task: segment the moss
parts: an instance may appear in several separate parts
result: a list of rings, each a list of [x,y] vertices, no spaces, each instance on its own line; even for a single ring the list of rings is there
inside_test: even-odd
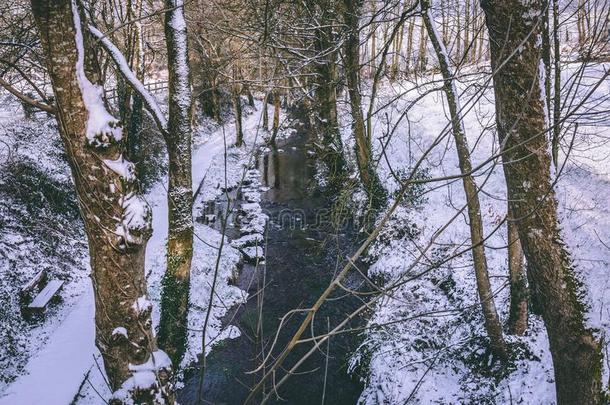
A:
[[[417,181],[417,183],[410,184],[407,188],[403,196],[402,202],[401,204],[410,208],[418,208],[427,203],[426,192],[426,185],[423,181],[431,179],[430,170],[429,168],[423,168],[416,171],[410,181]],[[411,167],[406,169],[399,169],[396,173],[396,175],[403,185],[410,177],[412,171]],[[394,199],[399,195],[400,189],[394,192]]]
[[[78,207],[75,193],[73,187],[68,183],[62,183],[52,178],[42,170],[32,161],[28,159],[27,159],[7,165],[7,178],[11,180],[2,183],[2,189],[25,207],[29,213],[37,217],[40,215],[41,211],[50,215],[61,215],[72,219],[78,217]]]
[[[186,350],[187,338],[187,321],[190,285],[189,280],[183,280],[176,276],[176,270],[192,257],[192,250],[188,250],[184,254],[169,256],[167,262],[167,271],[162,280],[161,307],[161,313],[158,334],[158,345],[168,354],[172,361],[175,368],[179,365]]]

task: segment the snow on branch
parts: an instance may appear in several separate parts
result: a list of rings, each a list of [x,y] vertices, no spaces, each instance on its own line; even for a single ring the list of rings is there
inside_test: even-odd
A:
[[[88,144],[95,147],[107,147],[122,140],[123,134],[120,122],[107,111],[104,103],[102,87],[91,82],[87,77],[85,73],[85,53],[83,36],[80,15],[75,1],[72,0],[71,4],[74,24],[75,28],[75,39],[77,51],[76,74],[77,80],[88,115],[86,127],[86,136]]]
[[[122,212],[120,220],[114,232],[119,238],[119,249],[126,249],[133,245],[142,245],[150,236],[152,228],[152,212],[150,207],[144,199],[136,193],[131,192],[120,198]]]
[[[161,380],[165,380],[171,372],[172,366],[169,356],[163,350],[157,350],[152,352],[148,360],[142,364],[129,364],[129,369],[132,374],[132,376],[126,380],[118,390],[113,393],[112,399],[125,404],[130,404],[134,403],[133,398],[138,396],[138,393],[148,392],[152,394],[158,391],[161,387]],[[155,403],[164,404],[166,402],[162,395],[155,396]]]
[[[129,66],[127,61],[122,53],[112,42],[109,38],[92,25],[87,26],[91,34],[97,38],[113,60],[123,76],[131,86],[142,98],[147,109],[151,114],[156,123],[162,132],[167,132],[167,121],[155,97],[148,91],[140,80],[136,76]]]

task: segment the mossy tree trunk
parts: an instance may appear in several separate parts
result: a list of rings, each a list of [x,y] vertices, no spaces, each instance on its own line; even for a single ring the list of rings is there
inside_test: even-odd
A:
[[[280,119],[281,102],[280,97],[279,90],[276,89],[271,92],[273,98],[274,112],[272,126],[272,135],[269,143],[273,145],[275,144],[278,131],[279,131]]]
[[[510,294],[510,304],[508,326],[510,333],[516,335],[523,335],[527,329],[528,319],[528,297],[529,295],[525,270],[523,250],[519,239],[518,228],[509,207],[508,212],[507,234],[508,234],[508,261]]]
[[[486,0],[481,3],[485,13],[490,42],[496,105],[497,128],[502,151],[509,197],[528,266],[531,293],[540,304],[549,339],[554,368],[558,404],[602,404],[601,381],[602,366],[601,343],[584,321],[586,307],[579,299],[579,283],[575,276],[569,256],[561,237],[557,214],[557,204],[550,172],[550,159],[545,110],[544,90],[540,75],[542,20],[545,16],[542,0],[521,1],[517,0]]]
[[[366,134],[362,109],[362,98],[360,92],[360,60],[359,21],[362,4],[362,0],[344,0],[344,20],[347,30],[345,44],[344,67],[350,103],[352,119],[352,129],[355,141],[357,166],[361,181],[367,193],[372,208],[380,208],[386,201],[386,192],[382,186],[372,161],[372,149],[370,140]]]
[[[335,8],[336,4],[331,0],[317,0],[317,9],[319,13],[320,26],[315,29],[314,47],[317,54],[315,66],[316,78],[315,97],[316,101],[315,110],[317,117],[316,127],[320,134],[323,146],[322,159],[328,167],[331,177],[341,177],[345,169],[345,160],[343,154],[343,147],[338,128],[337,99],[337,37],[333,26],[336,22]]]
[[[234,85],[233,88],[232,101],[234,109],[235,122],[236,136],[236,140],[235,145],[239,147],[243,145],[243,131],[242,124],[243,126],[242,113],[242,107],[240,93],[238,85]]]
[[[262,125],[264,130],[268,132],[269,126],[268,111],[268,107],[269,99],[271,92],[267,91],[263,99],[262,112]]]
[[[142,160],[143,160],[141,134],[143,123],[143,101],[138,92],[133,92],[129,121],[129,127],[128,150],[129,156],[136,166],[137,173],[143,173]],[[137,21],[131,29],[130,43],[131,67],[139,81],[144,83],[145,65],[143,43],[143,30],[141,22]],[[135,20],[141,17],[142,11],[142,0],[130,1],[128,11],[130,20]]]
[[[95,300],[96,344],[100,351],[113,395],[111,404],[136,403],[151,404],[174,403],[171,366],[165,354],[157,349],[152,327],[150,302],[146,298],[146,282],[144,270],[145,247],[151,232],[150,222],[151,213],[145,202],[138,194],[138,185],[132,164],[124,158],[126,134],[120,123],[107,112],[91,106],[91,97],[99,97],[96,102],[102,102],[100,87],[94,88],[99,81],[99,68],[88,37],[83,35],[84,19],[77,9],[75,1],[65,0],[48,1],[32,0],[32,10],[40,33],[42,50],[55,95],[59,130],[71,169],[88,240]],[[137,364],[156,376],[147,386],[132,385],[142,371],[133,370]],[[90,120],[92,114],[96,114],[96,120]],[[86,91],[89,98],[83,98]]]
[[[189,79],[187,32],[183,8],[180,0],[166,0],[165,5],[168,10],[165,15],[165,32],[168,60],[169,84],[169,110],[168,129],[165,135],[169,159],[169,169],[168,200],[169,218],[167,252],[167,269],[162,281],[161,314],[158,336],[159,344],[169,355],[174,365],[178,366],[183,356],[186,345],[191,263],[193,254],[193,230],[192,207],[193,203],[191,161],[191,141],[192,135],[190,114],[191,94]]]
[[[236,66],[234,66],[233,71],[232,96],[231,95],[234,112],[235,125],[236,133],[236,140],[235,144],[238,148],[243,145],[243,118],[242,109],[241,94],[243,90],[243,86],[241,86],[238,80],[239,78],[237,73],[241,70]]]

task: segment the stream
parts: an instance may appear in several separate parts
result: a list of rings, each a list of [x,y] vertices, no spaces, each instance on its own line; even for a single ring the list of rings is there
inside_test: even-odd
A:
[[[261,379],[262,371],[250,374],[269,353],[281,318],[290,310],[307,308],[313,304],[345,263],[347,257],[357,248],[358,236],[349,221],[338,230],[331,226],[328,220],[336,193],[322,188],[316,178],[316,160],[312,158],[310,132],[306,126],[297,121],[295,132],[272,149],[266,149],[256,158],[256,167],[260,173],[260,183],[268,190],[262,193],[260,205],[269,218],[265,238],[265,261],[256,265],[245,262],[235,283],[250,294],[248,302],[230,310],[224,320],[224,325],[236,325],[241,331],[240,337],[223,341],[213,347],[206,359],[202,400],[198,398],[202,368],[200,364],[185,376],[184,387],[179,393],[178,400],[182,405],[201,404],[242,404],[253,386]],[[358,346],[360,339],[357,333],[346,333],[333,336],[319,347],[280,388],[273,392],[273,381],[269,380],[264,389],[264,393],[272,393],[268,403],[300,404],[355,404],[363,388],[358,376],[350,376],[347,371],[349,357]],[[322,334],[331,329],[362,304],[362,299],[338,290],[314,317],[313,329],[315,334]],[[284,348],[305,316],[304,312],[292,313],[281,329],[270,357],[271,362]],[[312,347],[310,342],[297,346],[285,361],[275,380],[279,381],[292,366]],[[343,283],[349,288],[356,290],[363,289],[364,282],[361,276],[353,275]],[[219,198],[206,209],[217,213],[227,206],[226,195]],[[227,235],[232,239],[240,235],[239,229],[236,225],[227,229]],[[365,319],[357,318],[348,324],[347,328],[361,326]],[[233,190],[228,197],[240,199],[240,190]],[[309,327],[302,338],[312,336]],[[258,404],[263,400],[260,395],[252,403]],[[365,264],[358,263],[360,270],[366,270]],[[229,222],[240,222],[232,217]]]

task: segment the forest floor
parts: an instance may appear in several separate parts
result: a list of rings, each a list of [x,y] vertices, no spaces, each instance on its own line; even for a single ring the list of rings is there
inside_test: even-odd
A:
[[[364,404],[434,403],[547,404],[556,403],[552,363],[545,329],[540,316],[531,315],[527,333],[523,337],[507,336],[512,352],[508,365],[493,360],[489,354],[476,288],[471,254],[464,254],[438,266],[434,265],[469,245],[469,229],[464,211],[465,199],[460,178],[448,181],[437,181],[411,190],[405,203],[400,206],[369,253],[370,275],[391,284],[429,269],[428,273],[400,286],[377,304],[364,342],[352,360],[354,366],[363,366],[370,371],[360,400]],[[565,122],[570,125],[562,142],[556,187],[562,232],[588,303],[587,321],[604,338],[610,329],[610,239],[605,231],[610,224],[610,166],[607,159],[610,154],[610,81],[606,80],[592,95],[580,111],[591,111],[589,116],[572,115]],[[425,96],[402,118],[409,103],[433,85],[417,87],[420,83],[386,83],[382,84],[376,106],[379,110],[373,119],[375,144],[379,156],[382,143],[387,145],[378,170],[383,183],[391,193],[398,188],[390,169],[399,177],[405,176],[449,122],[443,94],[438,91]],[[505,184],[501,163],[496,159],[477,172],[475,180],[482,191],[479,195],[485,230],[488,265],[497,307],[503,322],[508,318],[509,299],[507,280],[506,228],[501,223],[506,211]],[[492,129],[495,125],[493,90],[473,70],[460,72],[459,88],[466,132],[475,167],[498,152],[498,142]],[[424,161],[419,177],[436,178],[460,173],[453,137],[448,134]],[[579,88],[565,97],[571,104],[564,107],[563,115],[582,100],[608,66],[599,65],[586,68]],[[577,73],[581,63],[563,66],[563,88],[566,93],[580,77]],[[346,150],[353,150],[349,129],[349,109],[342,112]],[[434,238],[421,263],[410,267]],[[602,381],[608,382],[609,371],[606,358]],[[397,131],[388,138],[388,129],[395,125]],[[427,76],[421,83],[431,82]]]
[[[14,229],[6,225],[0,237],[0,274],[2,299],[8,304],[2,307],[0,317],[3,327],[0,336],[0,367],[4,370],[0,382],[0,404],[31,404],[64,405],[73,401],[78,404],[103,404],[110,393],[100,370],[101,358],[94,344],[93,297],[88,276],[89,270],[84,234],[71,187],[69,169],[63,158],[54,119],[41,115],[30,121],[22,117],[19,104],[9,102],[10,109],[0,115],[0,139],[11,146],[12,157],[2,168],[2,180],[0,192],[11,193],[0,205],[3,221],[16,223]],[[201,212],[205,204],[239,183],[248,167],[253,164],[253,153],[268,135],[259,130],[261,103],[257,102],[255,108],[244,107],[244,147],[234,148],[235,127],[230,118],[222,126],[205,121],[197,127],[194,137],[193,172],[194,191],[198,190],[194,212]],[[185,366],[195,361],[202,348],[201,328],[210,297],[210,283],[214,270],[221,233],[196,220],[191,289],[188,348],[183,362]],[[161,179],[149,181],[145,196],[153,211],[153,234],[147,246],[146,271],[150,297],[154,303],[153,322],[158,323],[161,278],[165,268],[165,249],[167,229],[166,179],[162,165],[158,162]],[[229,282],[236,274],[241,258],[238,250],[226,243],[223,251],[206,339],[206,353],[220,340],[239,336],[239,331],[231,326],[222,330],[221,319],[233,305],[246,299],[247,293]],[[18,294],[19,290],[42,266],[48,268],[51,277],[66,281],[61,294],[61,302],[53,305],[42,318],[29,323],[21,316]],[[22,194],[36,193],[35,189],[17,193],[8,188],[11,162],[30,161],[37,179],[47,173],[54,180],[52,192],[39,191],[41,201],[34,201],[30,210]],[[48,237],[55,251],[37,240],[36,226],[43,217],[40,210],[55,201],[49,201],[58,186],[64,192],[56,199],[72,201],[74,205],[66,208],[71,222],[64,224],[56,210],[47,215],[48,222],[63,227]],[[12,210],[26,211],[22,217],[15,215]],[[48,373],[58,367],[62,368],[62,373]],[[162,162],[165,158],[163,152],[156,152]],[[46,388],[31,390],[43,384]]]
[[[94,345],[93,311],[85,240],[70,179],[53,120],[41,114],[31,121],[22,117],[19,104],[7,101],[0,112],[0,223],[0,324],[0,404],[66,404],[75,399],[77,404],[98,404],[108,392],[98,366],[100,356]],[[399,287],[374,306],[369,323],[371,328],[361,335],[362,343],[351,359],[352,369],[365,372],[362,404],[437,403],[505,403],[550,404],[555,402],[552,366],[544,325],[539,317],[531,314],[528,332],[522,337],[507,337],[513,353],[508,364],[500,364],[489,356],[480,313],[470,255],[466,253]],[[609,81],[605,82],[594,93],[585,107],[597,112],[594,122],[575,114],[567,122],[579,122],[578,131],[569,130],[563,142],[556,187],[563,235],[590,305],[586,320],[603,336],[610,328],[610,296],[606,293],[610,280],[609,239],[604,232],[610,225],[610,167],[607,163],[610,152]],[[465,201],[460,180],[432,183],[412,189],[368,253],[369,275],[388,284],[432,267],[469,243],[468,225],[461,209]],[[373,122],[374,145],[380,158],[379,174],[392,199],[398,185],[392,173],[403,177],[449,122],[440,91],[425,96],[401,119],[406,107],[431,85],[417,88],[414,82],[382,83]],[[195,213],[228,188],[235,187],[252,161],[253,151],[263,140],[257,111],[245,115],[245,148],[233,148],[234,124],[219,126],[204,122],[196,131],[193,159],[194,189],[204,183],[197,198]],[[506,211],[504,177],[498,160],[487,163],[475,177],[482,191],[480,197],[486,234],[491,234],[486,246],[496,305],[504,321],[508,316],[506,229],[501,223]],[[467,134],[475,167],[497,152],[497,141],[491,129],[494,124],[493,92],[472,69],[459,84]],[[197,221],[191,299],[189,347],[183,365],[193,363],[202,349],[201,323],[210,298],[210,283],[217,251],[209,246],[219,243],[220,232]],[[240,260],[239,251],[228,244],[224,250],[206,343],[240,336],[238,328],[223,328],[222,319],[232,305],[247,300],[247,292],[231,283]],[[165,177],[148,183],[145,196],[153,209],[153,236],[147,248],[147,275],[151,297],[158,305],[161,277],[164,269],[167,216]],[[17,290],[44,266],[54,278],[65,280],[61,303],[53,305],[42,319],[26,320],[21,315]],[[433,178],[459,173],[452,137],[446,137],[427,157],[418,176]],[[589,66],[572,104],[583,98],[605,66]],[[353,151],[347,103],[340,103],[345,152]],[[579,64],[569,64],[563,71],[566,92]],[[424,261],[409,270],[414,260],[434,237]],[[603,381],[608,381],[609,371],[605,361]],[[388,129],[396,125],[396,132],[388,137]],[[390,140],[382,155],[380,146]],[[437,231],[448,223],[447,227],[436,237]]]

